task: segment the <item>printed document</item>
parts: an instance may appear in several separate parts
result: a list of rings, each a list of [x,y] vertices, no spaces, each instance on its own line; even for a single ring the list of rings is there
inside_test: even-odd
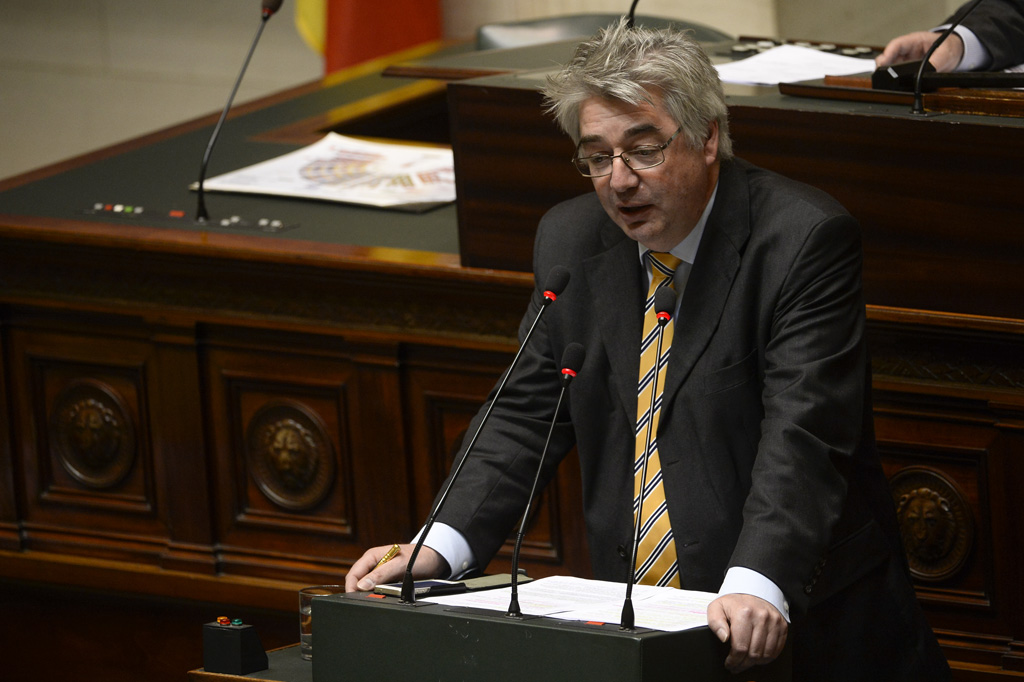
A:
[[[204,182],[204,190],[211,191],[236,192],[307,198],[413,211],[422,211],[455,200],[453,157],[451,149],[399,143],[375,142],[330,133],[318,142],[282,156],[208,179]]]

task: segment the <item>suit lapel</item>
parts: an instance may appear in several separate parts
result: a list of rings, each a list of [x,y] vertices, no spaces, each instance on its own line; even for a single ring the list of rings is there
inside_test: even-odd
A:
[[[637,378],[639,370],[639,343],[643,325],[642,311],[644,291],[638,248],[635,242],[624,237],[618,227],[612,224],[619,237],[611,248],[583,262],[585,275],[594,301],[594,308],[601,337],[607,350],[612,372],[611,382],[621,399],[630,421],[635,420]]]
[[[663,397],[663,410],[670,411],[672,402],[706,348],[717,328],[734,280],[741,264],[741,254],[750,232],[749,195],[744,173],[732,162],[722,162],[717,195],[703,235],[678,313]]]

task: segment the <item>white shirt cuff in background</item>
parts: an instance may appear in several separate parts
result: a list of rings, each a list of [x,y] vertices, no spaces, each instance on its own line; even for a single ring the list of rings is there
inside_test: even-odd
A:
[[[959,36],[963,42],[964,52],[960,62],[954,70],[958,72],[987,70],[992,60],[990,54],[974,33],[967,27],[960,25],[955,28],[953,32]],[[948,24],[932,30],[944,31]]]

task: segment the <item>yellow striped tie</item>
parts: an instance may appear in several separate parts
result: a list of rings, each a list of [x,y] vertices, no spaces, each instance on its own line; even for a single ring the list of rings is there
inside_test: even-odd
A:
[[[674,273],[681,260],[669,254],[647,251],[652,271],[652,278],[646,302],[638,387],[634,481],[634,520],[640,507],[640,496],[643,489],[642,519],[636,565],[636,583],[680,587],[677,558],[667,508],[657,444],[657,430],[666,370],[672,342],[674,323],[670,322],[664,329],[659,366],[657,392],[653,418],[650,414],[655,362],[658,346],[658,326],[654,303],[655,293],[661,286],[672,286]],[[646,483],[642,480],[644,453],[647,444],[649,422],[651,431]]]

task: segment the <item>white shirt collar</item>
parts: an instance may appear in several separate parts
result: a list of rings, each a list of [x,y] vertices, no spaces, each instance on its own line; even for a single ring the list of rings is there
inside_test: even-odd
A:
[[[672,248],[669,252],[691,266],[694,262],[703,233],[717,194],[718,183],[717,182],[711,196],[700,218],[694,228],[682,241]],[[647,264],[644,256],[649,249],[638,242],[638,251],[641,262],[647,269]]]

